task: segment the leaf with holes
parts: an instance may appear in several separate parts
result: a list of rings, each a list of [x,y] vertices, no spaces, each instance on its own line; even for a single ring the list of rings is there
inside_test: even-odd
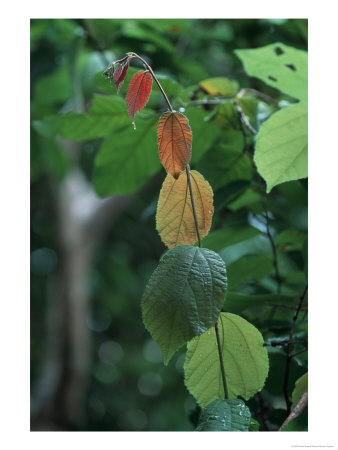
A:
[[[269,193],[273,187],[284,182],[304,178],[308,176],[308,112],[307,103],[301,102],[281,110],[273,114],[261,127],[257,137],[254,159],[259,173],[265,180],[267,184],[267,193]]]
[[[159,152],[161,161],[165,169],[169,173],[175,178],[177,178],[191,158],[191,153],[192,135],[188,119],[183,114],[176,112],[166,112],[161,117],[159,121],[157,131]]]
[[[268,356],[261,333],[251,324],[239,316],[229,313],[221,313],[218,322],[223,359],[229,397],[230,400],[239,396],[247,400],[263,388],[269,367]],[[213,326],[205,333],[193,339],[188,343],[186,359],[184,365],[185,383],[189,391],[195,398],[198,404],[203,408],[213,401],[218,398],[224,398],[224,392],[215,330]]]
[[[134,125],[134,118],[135,114],[145,106],[148,101],[152,87],[152,77],[149,71],[140,71],[135,74],[130,83],[126,97],[126,101],[129,115]]]
[[[170,248],[184,244],[192,244],[196,243],[198,239],[196,230],[186,171],[183,171],[176,180],[172,175],[168,174],[164,182],[161,190],[156,213],[156,227],[163,242]],[[190,171],[192,189],[198,226],[201,238],[208,234],[211,224],[213,212],[213,193],[210,185],[198,171]]]
[[[218,254],[208,249],[191,246],[179,246],[166,252],[152,275],[143,295],[141,306],[144,325],[161,348],[163,355],[164,363],[167,364],[173,355],[182,345],[193,337],[202,334],[215,323],[219,315],[224,299],[227,284],[225,264]]]
[[[241,399],[224,400],[218,399],[208,405],[203,411],[198,425],[195,431],[249,431],[251,414],[249,409]]]
[[[308,57],[307,52],[280,43],[276,43],[255,49],[245,49],[235,50],[236,55],[240,58],[248,75],[259,78],[269,85],[297,99],[307,101],[308,95]]]

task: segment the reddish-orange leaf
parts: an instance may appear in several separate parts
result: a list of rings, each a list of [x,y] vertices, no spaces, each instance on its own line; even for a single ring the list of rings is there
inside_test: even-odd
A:
[[[130,83],[126,97],[126,101],[129,114],[134,124],[134,117],[137,111],[143,108],[146,104],[149,98],[152,86],[152,77],[149,71],[140,71],[135,74]]]
[[[161,117],[159,121],[157,131],[159,152],[161,161],[166,170],[176,179],[189,161],[190,162],[191,154],[192,135],[188,119],[183,114],[176,112],[166,112]]]
[[[194,244],[198,239],[196,230],[186,172],[183,170],[177,179],[168,174],[164,182],[161,190],[156,213],[156,227],[163,242],[170,248],[180,245],[185,245]],[[192,189],[196,214],[200,236],[204,237],[208,234],[211,224],[213,212],[213,191],[209,184],[199,172],[193,170],[190,172]]]

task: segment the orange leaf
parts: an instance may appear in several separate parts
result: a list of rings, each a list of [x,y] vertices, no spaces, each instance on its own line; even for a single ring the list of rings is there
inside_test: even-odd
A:
[[[186,171],[183,171],[176,180],[172,175],[168,174],[164,182],[161,190],[156,213],[156,227],[163,242],[170,248],[180,245],[185,245],[194,244],[198,240],[196,231],[189,190]],[[208,233],[211,225],[213,210],[213,191],[209,184],[199,172],[194,170],[190,172],[193,196],[199,230],[201,237],[205,237]]]
[[[129,114],[134,124],[134,117],[137,111],[138,111],[144,107],[148,101],[152,86],[152,78],[151,74],[147,71],[140,71],[135,74],[130,83],[126,97],[126,101]]]
[[[166,112],[161,117],[159,121],[157,131],[159,152],[161,161],[167,172],[171,174],[174,178],[178,178],[179,175],[191,158],[191,153],[192,135],[188,119],[183,114],[176,112]]]

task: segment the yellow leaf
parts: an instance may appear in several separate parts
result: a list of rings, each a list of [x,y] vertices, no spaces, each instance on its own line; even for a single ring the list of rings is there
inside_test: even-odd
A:
[[[186,171],[182,171],[177,179],[168,174],[163,184],[160,194],[156,216],[156,227],[162,240],[169,249],[179,245],[188,245],[193,244],[198,241],[195,225]],[[209,184],[199,172],[194,170],[190,172],[192,189],[199,231],[201,238],[205,237],[208,233],[211,225],[213,210],[213,191]]]

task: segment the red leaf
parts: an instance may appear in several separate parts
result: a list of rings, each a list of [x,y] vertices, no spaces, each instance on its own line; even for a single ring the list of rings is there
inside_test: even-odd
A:
[[[146,104],[149,98],[152,86],[152,77],[149,71],[140,71],[135,74],[130,83],[126,97],[126,101],[129,114],[134,124],[134,117],[137,111],[141,110]]]

